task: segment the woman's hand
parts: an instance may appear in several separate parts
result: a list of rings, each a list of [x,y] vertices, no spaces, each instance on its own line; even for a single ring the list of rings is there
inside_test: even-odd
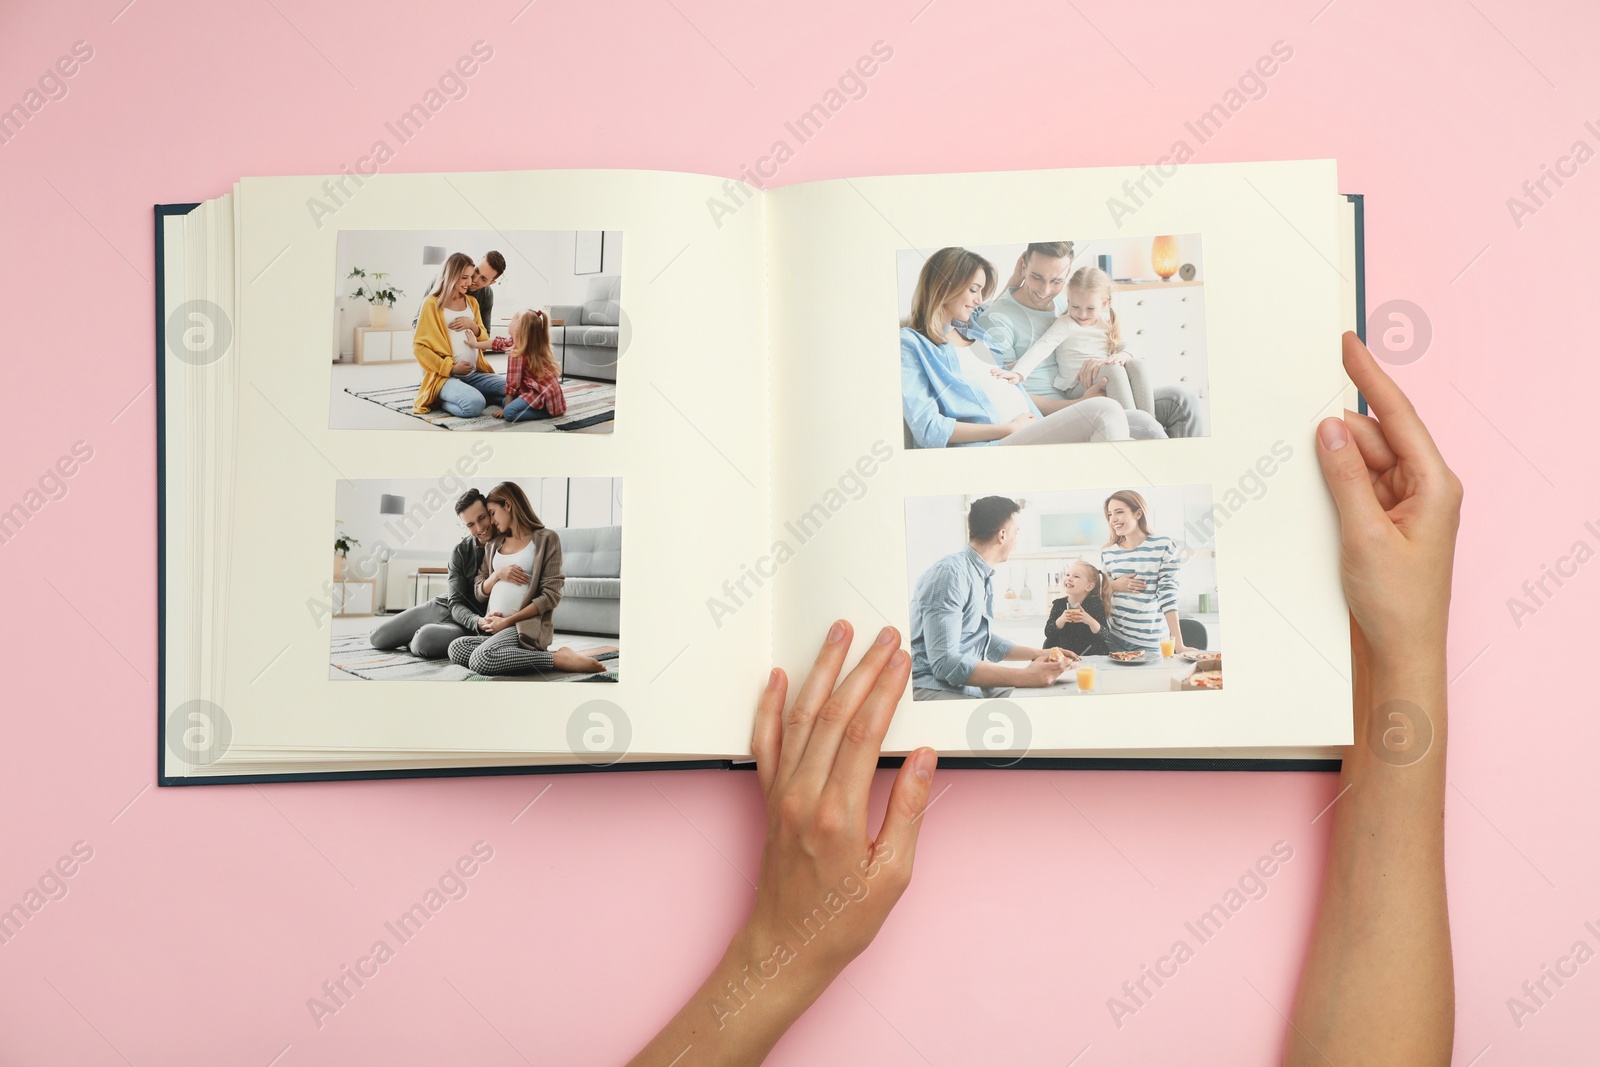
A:
[[[910,656],[899,647],[899,632],[888,626],[843,680],[838,680],[851,642],[852,628],[841,620],[834,624],[792,706],[785,712],[788,682],[783,670],[774,669],[758,701],[752,746],[767,812],[767,833],[753,909],[715,970],[675,1018],[633,1062],[660,1066],[694,1045],[693,1063],[758,1063],[793,1022],[874,938],[910,881],[922,814],[927,810],[936,754],[926,747],[911,753],[895,776],[882,823],[874,836],[868,831],[868,798],[884,736],[910,676]]]
[[[1144,591],[1147,583],[1143,579],[1131,574],[1122,574],[1111,579],[1110,586],[1113,592],[1124,593],[1138,593]]]
[[[521,567],[514,564],[507,564],[495,569],[492,573],[491,577],[494,582],[507,581],[515,585],[526,585],[530,583],[530,575]],[[489,583],[485,582],[486,589]]]
[[[1077,377],[1077,381],[1080,386],[1087,389],[1094,385],[1108,361],[1103,359],[1087,359],[1080,367]]]
[[[462,377],[471,374],[475,369],[475,364],[469,360],[454,360],[452,367],[452,376]]]
[[[486,616],[481,624],[481,629],[486,633],[492,635],[497,633],[511,625],[510,620],[500,612],[493,612]]]
[[[471,316],[465,315],[458,315],[447,324],[447,329],[468,332],[477,333],[477,325],[475,321]]]
[[[1005,424],[1005,433],[1001,436],[1007,436],[1028,425],[1036,421],[1036,418],[1030,413],[1025,413],[1017,416]]]
[[[989,372],[995,377],[1007,382],[1015,384],[1022,381],[1021,375],[1012,370],[999,367],[995,367]]]
[[[1464,489],[1447,465],[1414,408],[1352,332],[1343,335],[1344,367],[1382,421],[1352,412],[1320,422],[1317,432],[1318,454],[1326,480],[1340,512],[1342,580],[1351,612],[1371,654],[1398,660],[1416,652],[1443,655],[1453,567],[1453,553]]]

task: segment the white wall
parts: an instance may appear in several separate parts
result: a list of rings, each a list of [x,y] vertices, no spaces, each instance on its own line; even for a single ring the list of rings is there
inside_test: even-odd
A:
[[[382,545],[394,553],[436,555],[442,567],[451,549],[465,534],[465,528],[454,512],[454,503],[466,486],[453,484],[442,490],[437,479],[365,479],[337,483],[334,518],[343,521],[336,529],[362,542],[350,555],[350,565],[365,564]],[[622,523],[622,479],[588,478],[514,478],[527,494],[535,511],[546,526],[554,529],[617,525]],[[379,514],[380,499],[384,493],[404,497],[407,516],[388,516]],[[471,482],[485,493],[491,484]]]
[[[1097,256],[1104,254],[1113,256],[1113,278],[1158,281],[1151,266],[1150,255],[1153,240],[1151,236],[1074,239],[1073,269],[1098,265]],[[902,319],[909,315],[916,281],[924,261],[924,254],[916,250],[903,250],[897,254],[897,273],[899,292],[899,314]],[[1017,260],[1026,247],[1026,241],[1003,245],[970,245],[966,247],[989,260],[997,269],[997,285],[1003,285],[1011,275]],[[1196,281],[1205,281],[1200,234],[1178,235],[1180,263],[1192,263],[1196,268]]]
[[[997,568],[995,582],[997,600],[1009,587],[1020,591],[1026,584],[1039,599],[1051,592],[1051,577],[1075,559],[1084,558],[1098,565],[1100,548],[1110,536],[1103,517],[1104,501],[1114,489],[1073,490],[1037,493],[1013,492],[1000,488],[993,493],[1026,502],[1019,516],[1019,541],[1011,559]],[[1213,502],[1209,485],[1136,488],[1147,502],[1147,517],[1152,534],[1173,536],[1189,556],[1180,573],[1180,611],[1197,611],[1199,594],[1217,592],[1213,538],[1197,533]],[[922,573],[937,560],[967,546],[966,515],[972,501],[989,493],[971,495],[909,498],[906,502],[908,590],[914,589]],[[1093,541],[1080,548],[1045,548],[1041,543],[1041,516],[1056,513],[1078,514],[1093,518]]]
[[[364,230],[339,233],[334,282],[337,313],[334,356],[353,351],[353,329],[370,323],[368,302],[347,297],[362,281],[347,277],[353,267],[389,273],[387,281],[405,291],[395,306],[391,322],[409,324],[438,277],[442,265],[423,265],[423,246],[442,246],[449,252],[462,251],[477,261],[490,249],[501,251],[508,268],[496,283],[492,325],[507,323],[516,310],[544,305],[582,303],[593,275],[575,275],[575,231]],[[617,276],[622,270],[622,231],[604,231],[602,275]]]

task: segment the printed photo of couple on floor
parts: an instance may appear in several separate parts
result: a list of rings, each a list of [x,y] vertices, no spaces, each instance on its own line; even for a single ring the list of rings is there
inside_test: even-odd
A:
[[[907,498],[906,507],[913,697],[914,701],[1208,690],[1222,687],[1213,508],[1209,486],[1186,486]]]
[[[1208,436],[1210,411],[1200,235],[1186,235],[944,248],[935,251],[903,250],[898,255],[902,411],[907,449],[1165,439]]]
[[[629,332],[621,305],[622,232],[618,231],[344,231],[339,234],[335,279],[335,327],[330,424],[331,428],[607,433],[614,429],[617,368]]]
[[[618,681],[620,658],[622,494],[620,478],[521,478],[473,487],[452,474],[440,480],[390,479],[340,481],[335,491],[331,679],[436,680]]]

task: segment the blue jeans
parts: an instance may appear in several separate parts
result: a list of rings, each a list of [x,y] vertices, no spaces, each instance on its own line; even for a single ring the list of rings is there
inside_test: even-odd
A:
[[[506,423],[547,419],[552,416],[544,409],[531,407],[522,397],[516,397],[504,406],[503,417]]]
[[[442,387],[438,399],[445,411],[454,416],[464,418],[473,418],[481,415],[486,406],[504,404],[506,385],[504,375],[484,372],[474,372],[465,376],[449,378]]]

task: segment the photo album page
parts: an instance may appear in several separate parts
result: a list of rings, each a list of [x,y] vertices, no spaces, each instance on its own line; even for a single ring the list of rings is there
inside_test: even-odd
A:
[[[704,206],[726,181],[664,172],[383,175],[358,184],[320,177],[245,179],[230,197],[164,219],[167,342],[163,356],[165,497],[164,770],[173,777],[310,771],[728,757],[748,754],[751,704],[771,659],[766,591],[749,588],[734,625],[717,626],[704,605],[722,586],[728,559],[755,556],[769,540],[764,210],[758,201],[717,227]]]
[[[1333,161],[1189,166],[1162,184],[1148,168],[863,178],[791,186],[770,197],[774,509],[774,647],[780,666],[801,672],[835,616],[853,618],[861,647],[886,623],[900,628],[912,655],[912,682],[887,736],[886,753],[929,745],[946,754],[1257,756],[1312,755],[1351,741],[1349,639],[1339,575],[1336,517],[1313,450],[1315,421],[1357,401],[1340,363],[1340,331],[1352,327],[1355,285],[1352,205],[1339,195]]]

